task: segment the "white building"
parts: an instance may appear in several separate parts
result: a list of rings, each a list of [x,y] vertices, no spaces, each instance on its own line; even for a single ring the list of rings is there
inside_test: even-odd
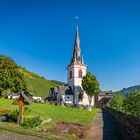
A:
[[[67,85],[63,86],[58,86],[60,87],[55,88],[55,90],[51,89],[50,98],[54,99],[55,98],[58,102],[60,98],[63,99],[64,102],[69,103],[85,105],[88,105],[89,103],[87,94],[83,91],[82,84],[82,79],[86,74],[87,69],[87,65],[85,64],[84,63],[83,57],[81,55],[80,41],[78,29],[78,21],[76,24],[76,34],[74,43],[74,47],[71,61],[67,68]],[[94,99],[93,97],[92,104],[93,106],[94,104]]]

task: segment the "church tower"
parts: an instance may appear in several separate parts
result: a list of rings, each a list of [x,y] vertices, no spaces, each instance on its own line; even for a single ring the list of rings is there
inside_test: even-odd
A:
[[[70,64],[69,64],[67,69],[68,73],[68,82],[67,80],[68,86],[70,86],[72,88],[73,92],[73,100],[74,104],[89,104],[87,103],[88,101],[87,96],[83,90],[82,87],[82,77],[86,75],[87,66],[88,65],[84,64],[83,56],[82,58],[81,54],[80,41],[78,29],[78,18],[76,18],[76,34],[74,44],[73,54],[71,60]]]

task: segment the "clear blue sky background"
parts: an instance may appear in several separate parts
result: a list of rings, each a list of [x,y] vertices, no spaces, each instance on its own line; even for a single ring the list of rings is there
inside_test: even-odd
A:
[[[54,79],[66,82],[67,78],[67,73],[66,68],[70,61],[72,54],[75,35],[75,17],[79,16],[79,30],[82,52],[85,62],[88,66],[88,71],[92,72],[98,78],[102,90],[116,90],[133,85],[140,84],[140,0],[65,0],[0,0],[0,53],[11,57],[20,65],[24,66],[31,71],[39,74],[49,79]]]

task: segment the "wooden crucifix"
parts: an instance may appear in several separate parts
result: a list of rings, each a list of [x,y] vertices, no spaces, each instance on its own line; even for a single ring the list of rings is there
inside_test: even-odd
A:
[[[19,114],[17,119],[17,123],[20,124],[24,123],[23,122],[24,116],[24,106],[26,105],[30,105],[31,103],[30,99],[22,92],[21,94],[20,92],[20,96],[11,104],[15,105],[19,105]]]

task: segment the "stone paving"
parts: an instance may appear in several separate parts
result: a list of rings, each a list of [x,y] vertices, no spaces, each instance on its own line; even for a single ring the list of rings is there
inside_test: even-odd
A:
[[[90,140],[123,140],[120,136],[118,132],[118,128],[119,129],[116,124],[116,122],[110,115],[106,110],[100,110],[102,111],[98,112],[95,118],[93,126],[91,129],[89,134],[88,135],[87,139]]]

